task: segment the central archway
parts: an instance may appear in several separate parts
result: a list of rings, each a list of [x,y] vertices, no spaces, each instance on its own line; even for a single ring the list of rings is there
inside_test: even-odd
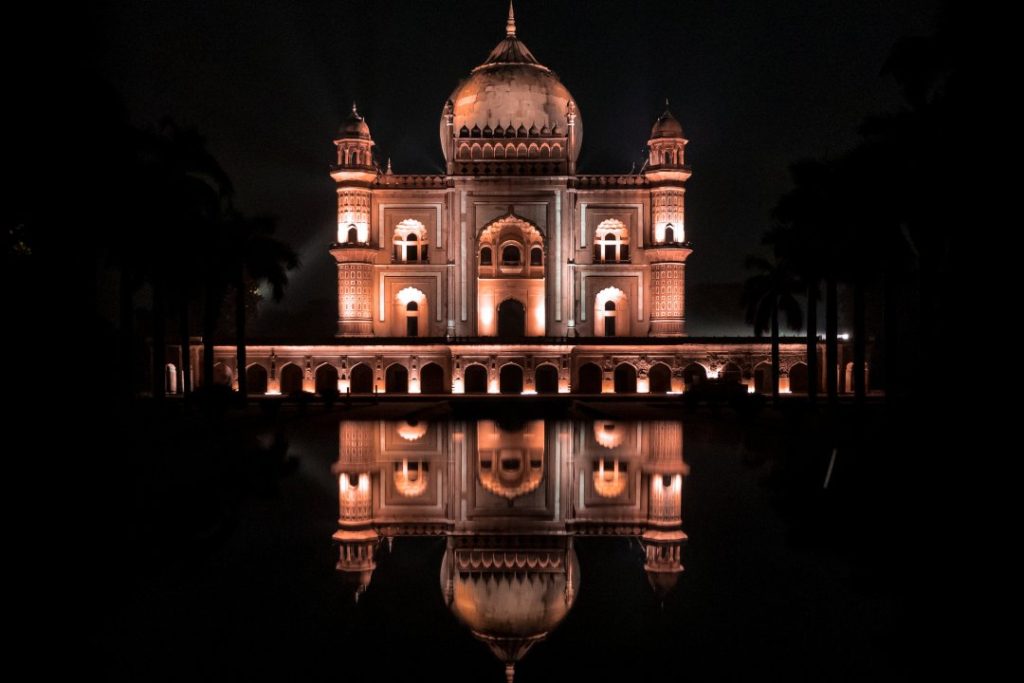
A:
[[[558,393],[559,387],[559,381],[558,370],[554,365],[548,364],[543,364],[537,367],[535,374],[535,389],[538,394],[553,394]]]
[[[521,338],[526,336],[526,309],[522,302],[515,299],[507,299],[500,304],[498,308],[498,336],[501,338]]]
[[[428,394],[438,394],[446,392],[444,384],[444,371],[437,363],[428,363],[421,368],[420,373],[420,379],[421,393]]]
[[[488,386],[488,374],[486,368],[478,364],[466,366],[464,374],[464,393],[487,393]]]
[[[523,390],[523,372],[522,368],[514,364],[507,364],[500,369],[499,379],[500,393],[505,394],[521,394]]]
[[[621,363],[614,369],[614,390],[616,394],[636,393],[637,389],[637,374],[635,368],[631,365],[627,363]]]
[[[373,371],[367,364],[360,364],[351,369],[350,388],[351,393],[373,393]]]
[[[387,368],[385,375],[385,393],[390,394],[403,394],[408,393],[408,372],[406,368],[398,363],[394,363]]]
[[[578,371],[578,382],[575,388],[576,393],[593,394],[598,394],[602,392],[602,370],[597,364],[588,362],[581,365]]]

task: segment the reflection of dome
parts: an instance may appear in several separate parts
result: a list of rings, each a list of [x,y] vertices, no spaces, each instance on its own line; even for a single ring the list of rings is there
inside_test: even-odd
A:
[[[351,113],[340,127],[339,134],[339,138],[357,138],[369,140],[370,136],[370,131],[368,125],[363,117],[358,112],[355,103],[353,103]]]
[[[442,586],[453,613],[506,665],[506,675],[511,680],[516,662],[523,657],[531,646],[545,637],[563,620],[574,602],[579,569],[575,552],[571,545],[545,548],[481,549],[477,548],[457,549],[450,548],[445,554],[441,572]]]
[[[646,572],[649,583],[658,599],[663,601],[667,596],[677,585],[682,573],[682,568],[678,571],[662,571],[646,568]]]
[[[505,38],[495,47],[482,64],[473,69],[469,78],[459,84],[449,98],[453,105],[454,129],[501,131],[500,137],[534,135],[545,137],[566,136],[568,129],[567,109],[573,97],[554,73],[539,63],[526,46],[517,38],[514,19],[510,9]],[[575,147],[570,152],[572,159],[577,157],[582,138],[582,122],[577,110],[575,122]],[[446,122],[442,116],[440,131],[443,149],[448,150],[445,143],[447,134]]]
[[[665,112],[659,117],[652,128],[651,135],[651,139],[662,138],[683,138],[683,130],[679,121],[674,117],[670,111],[666,108]]]

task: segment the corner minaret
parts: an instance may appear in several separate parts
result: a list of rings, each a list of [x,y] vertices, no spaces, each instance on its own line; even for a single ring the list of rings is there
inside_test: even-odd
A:
[[[378,174],[372,155],[373,142],[368,125],[353,103],[351,113],[342,125],[334,142],[337,150],[337,159],[331,170],[331,176],[337,184],[338,211],[336,240],[331,251],[338,264],[338,321],[337,336],[372,336],[371,304],[373,279],[373,266],[377,251],[370,234],[371,187]]]
[[[688,141],[683,136],[682,126],[669,110],[666,99],[666,109],[654,124],[648,144],[649,155],[644,174],[651,186],[652,222],[651,247],[648,251],[651,264],[652,302],[650,336],[685,336],[685,262],[692,250],[686,238],[684,208],[685,183],[692,173],[684,160],[684,149]]]

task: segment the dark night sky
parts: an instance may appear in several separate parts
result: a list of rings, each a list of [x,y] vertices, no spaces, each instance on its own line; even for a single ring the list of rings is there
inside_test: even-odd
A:
[[[725,332],[721,318],[692,298],[702,285],[742,281],[744,256],[756,248],[776,198],[788,187],[787,165],[804,157],[837,154],[854,142],[856,126],[865,115],[890,108],[898,101],[895,86],[877,75],[892,43],[902,35],[931,32],[936,4],[924,1],[608,2],[516,0],[519,35],[539,59],[557,73],[576,98],[584,121],[582,172],[625,172],[639,159],[650,128],[667,96],[690,141],[687,158],[694,171],[687,197],[687,231],[697,250],[688,265],[692,334]],[[281,234],[297,248],[304,263],[284,304],[296,314],[324,310],[327,318],[309,329],[330,331],[334,265],[325,248],[334,232],[334,186],[327,174],[334,131],[354,98],[367,118],[381,159],[391,156],[396,173],[441,171],[438,123],[443,103],[458,81],[503,37],[506,4],[501,0],[350,2],[222,2],[208,0],[107,3],[93,18],[99,38],[94,44],[103,74],[122,95],[136,124],[151,125],[164,115],[199,128],[236,183],[242,209],[278,215]],[[255,332],[281,324],[283,314],[269,311]]]

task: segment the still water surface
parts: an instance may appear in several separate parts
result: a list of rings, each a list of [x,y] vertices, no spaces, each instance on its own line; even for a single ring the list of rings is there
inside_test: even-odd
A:
[[[297,468],[269,492],[244,501],[223,544],[206,553],[158,559],[160,570],[141,579],[130,602],[101,621],[99,643],[115,680],[402,680],[543,681],[582,677],[599,680],[670,679],[849,680],[885,671],[885,625],[892,607],[859,593],[843,560],[794,547],[759,480],[763,473],[746,463],[743,439],[734,426],[723,421],[524,420],[346,420],[322,415],[292,420],[283,431]]]

